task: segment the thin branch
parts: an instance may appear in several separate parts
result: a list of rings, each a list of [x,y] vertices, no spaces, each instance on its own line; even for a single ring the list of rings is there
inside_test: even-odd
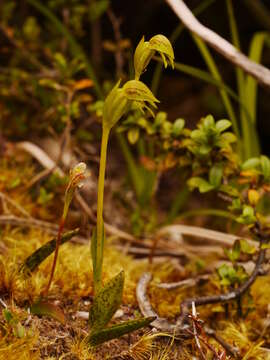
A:
[[[5,201],[11,205],[27,218],[31,218],[30,214],[25,210],[22,206],[12,199],[7,195],[1,192],[0,193],[0,198]]]
[[[260,239],[260,245],[259,252],[257,258],[255,267],[252,273],[248,279],[243,284],[233,291],[224,294],[209,296],[203,296],[203,297],[187,299],[182,302],[180,306],[181,313],[181,317],[179,323],[183,323],[188,313],[189,309],[193,302],[198,306],[202,305],[211,304],[230,301],[238,298],[247,291],[254,282],[260,273],[262,264],[264,263],[266,250],[261,247],[266,242],[262,239]]]
[[[177,282],[169,283],[162,283],[155,285],[158,287],[163,289],[172,290],[182,288],[192,287],[197,285],[202,282],[209,280],[210,275],[208,274],[204,274],[206,275],[202,275],[195,278],[190,278],[182,280]]]
[[[121,77],[123,73],[124,61],[124,60],[120,46],[120,43],[122,39],[122,35],[120,29],[121,23],[121,19],[118,18],[114,13],[111,8],[108,8],[107,13],[108,16],[111,22],[114,33],[117,48],[115,52],[115,58],[117,74],[118,77]]]
[[[194,302],[192,302],[192,318],[193,332],[197,348],[198,348],[200,354],[202,359],[205,360],[206,360],[206,357],[202,349],[199,338],[197,330],[196,321],[198,321],[196,307]]]
[[[189,9],[182,0],[166,0],[166,1],[178,17],[189,30],[193,33],[197,35],[232,63],[238,66],[253,77],[258,80],[258,82],[266,86],[270,87],[270,70],[263,66],[252,61],[246,56],[235,48],[233,45],[217,34],[200,23]]]
[[[173,333],[176,329],[176,325],[172,323],[170,323],[167,319],[159,317],[158,315],[153,309],[147,295],[147,288],[153,276],[149,273],[144,273],[141,277],[137,285],[136,292],[137,299],[141,313],[146,317],[153,316],[157,317],[156,318],[151,324],[152,327],[153,325],[156,329],[161,330],[164,332],[169,332]]]
[[[210,240],[215,243],[217,243],[222,246],[231,246],[236,240],[244,238],[234,235],[228,234],[221,232],[200,227],[178,224],[176,225],[172,225],[166,226],[160,229],[157,234],[159,236],[163,236],[167,234],[174,238],[178,236],[185,235],[194,237],[199,238],[204,238]],[[258,243],[255,241],[250,239],[246,239],[250,245],[258,247]]]
[[[57,234],[58,230],[58,225],[45,221],[36,219],[31,217],[32,218],[23,218],[12,215],[1,215],[0,218],[0,225],[8,225],[26,227],[31,227],[40,229],[54,236]],[[75,236],[71,241],[82,244],[86,244],[89,240],[85,238],[79,236]]]

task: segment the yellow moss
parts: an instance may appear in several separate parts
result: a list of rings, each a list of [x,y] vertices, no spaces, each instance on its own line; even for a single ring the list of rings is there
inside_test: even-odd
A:
[[[255,326],[254,322],[246,322],[242,321],[237,324],[230,322],[222,322],[222,328],[220,331],[220,335],[230,344],[237,347],[240,351],[241,355],[241,359],[248,360],[270,360],[270,353],[263,349],[263,345],[264,341],[254,341],[254,330]]]
[[[0,360],[19,360],[17,359],[24,360],[36,360],[40,359],[40,355],[38,347],[38,340],[39,334],[37,330],[33,331],[27,331],[25,337],[19,338],[14,335],[11,337],[0,335]]]
[[[12,294],[15,300],[21,302],[25,300],[32,301],[38,297],[45,288],[51,268],[52,255],[46,259],[30,278],[25,279],[18,275],[17,271],[23,260],[40,246],[51,239],[51,236],[39,230],[32,229],[25,232],[18,229],[5,230],[2,236],[2,240],[7,252],[0,257],[0,288]],[[92,268],[89,245],[66,243],[61,248],[57,268],[50,293],[51,296],[58,296],[62,295],[77,299],[93,294],[93,287]],[[105,248],[104,269],[104,281],[106,281],[122,269],[125,269],[125,288],[123,298],[124,304],[136,304],[135,291],[137,282],[145,266],[134,261],[128,256],[124,255],[110,246]]]
[[[95,360],[96,358],[94,350],[90,350],[89,347],[85,341],[80,338],[75,338],[72,343],[71,345],[70,352],[67,353],[60,357],[59,360],[62,359],[62,360],[67,359],[71,356],[75,356],[80,360]]]

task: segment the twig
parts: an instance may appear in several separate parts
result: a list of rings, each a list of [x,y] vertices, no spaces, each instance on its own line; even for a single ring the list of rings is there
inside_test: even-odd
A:
[[[31,217],[29,214],[22,206],[12,199],[7,195],[1,192],[0,193],[0,198],[5,201],[9,203],[16,209],[26,217],[28,218],[32,218]]]
[[[29,218],[31,218],[30,214],[20,205],[12,199],[7,195],[1,192],[0,193],[0,198],[5,201],[12,205],[15,208],[22,214],[26,217]]]
[[[193,301],[192,304],[192,318],[191,316],[193,328],[193,333],[195,340],[196,345],[198,349],[202,359],[205,360],[206,360],[206,358],[201,346],[200,341],[198,335],[196,323],[196,321],[198,321],[196,309],[195,303]]]
[[[4,225],[21,226],[37,228],[45,231],[50,234],[55,236],[57,234],[58,230],[58,225],[48,222],[41,220],[36,219],[31,217],[32,218],[22,218],[12,215],[1,215],[0,218],[0,224]],[[82,244],[86,244],[89,240],[80,236],[75,236],[71,241]]]
[[[239,349],[235,347],[234,347],[229,344],[215,332],[216,331],[212,329],[207,326],[204,326],[204,330],[207,335],[213,337],[218,343],[222,345],[225,350],[226,348],[227,353],[233,356],[238,359],[239,357]]]
[[[53,172],[54,172],[55,168],[55,167],[50,168],[52,169],[45,169],[43,170],[35,176],[33,178],[26,186],[26,189],[28,189],[32,187],[33,185],[47,177]]]
[[[153,276],[149,273],[144,273],[141,277],[137,285],[136,292],[137,299],[141,313],[146,317],[153,316],[157,317],[156,318],[151,324],[152,327],[153,325],[156,329],[161,330],[165,332],[174,332],[176,328],[175,324],[170,323],[167,319],[159,317],[158,315],[153,309],[147,295],[147,288]]]
[[[178,282],[168,283],[161,283],[156,285],[157,287],[169,290],[172,290],[184,287],[192,287],[197,285],[201,282],[209,280],[210,275],[208,274],[204,274],[206,275],[202,275],[195,278],[191,278],[182,280]]]
[[[116,64],[117,76],[120,77],[123,73],[124,62],[124,58],[123,58],[120,46],[120,43],[122,39],[121,30],[120,32],[121,19],[118,19],[115,15],[111,8],[108,8],[107,13],[108,16],[111,22],[114,33],[115,39],[117,44],[117,48],[115,52],[115,60]]]
[[[157,234],[159,236],[163,236],[167,234],[175,237],[176,234],[191,236],[199,238],[205,238],[214,242],[222,246],[230,246],[237,240],[243,238],[238,236],[203,228],[195,226],[191,226],[179,224],[177,225],[172,225],[166,226],[160,229]],[[246,239],[248,243],[258,248],[258,243],[250,239]]]
[[[241,68],[246,72],[258,80],[258,82],[266,86],[270,87],[270,70],[265,67],[250,60],[249,58],[239,51],[231,44],[213,31],[209,29],[200,23],[185,4],[183,0],[165,0],[173,10],[178,17],[189,30],[197,35],[201,38],[217,51],[221,54],[231,62]]]
[[[264,238],[260,238],[260,246],[258,255],[255,267],[252,273],[246,282],[233,291],[224,294],[209,296],[205,296],[197,298],[187,299],[181,303],[180,307],[181,313],[181,317],[178,323],[180,324],[184,322],[187,315],[188,314],[188,310],[192,303],[193,302],[198,306],[202,305],[211,304],[230,301],[239,298],[242,294],[246,292],[254,282],[259,274],[263,263],[265,259],[266,250],[261,247],[265,242]]]

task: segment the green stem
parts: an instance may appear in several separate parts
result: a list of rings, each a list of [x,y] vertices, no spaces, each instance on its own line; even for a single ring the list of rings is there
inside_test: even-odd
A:
[[[102,137],[101,147],[100,162],[99,172],[98,187],[97,212],[97,252],[96,257],[97,267],[98,275],[97,273],[96,291],[98,292],[101,286],[102,267],[103,259],[103,235],[104,237],[103,230],[104,232],[103,225],[103,208],[104,194],[105,172],[106,168],[107,148],[110,130],[103,126]]]

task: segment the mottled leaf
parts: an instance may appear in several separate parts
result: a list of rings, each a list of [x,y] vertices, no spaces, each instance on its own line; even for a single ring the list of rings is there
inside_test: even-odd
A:
[[[48,256],[54,252],[56,245],[56,238],[54,238],[54,239],[48,242],[39,248],[26,259],[22,266],[20,270],[21,271],[25,274],[29,274],[33,272]],[[74,229],[76,230],[69,231],[63,234],[60,245],[61,245],[65,243],[70,240],[79,233],[79,229]]]
[[[146,326],[148,326],[151,322],[155,320],[155,317],[149,317],[145,318],[128,321],[105,329],[101,329],[100,331],[91,332],[91,333],[87,338],[89,345],[94,346],[96,346],[110,340],[117,338]]]
[[[124,271],[122,271],[107,282],[101,290],[97,294],[94,298],[93,303],[90,309],[89,314],[89,323],[92,332],[102,329],[106,326],[111,319],[114,314],[119,307],[122,301],[122,297],[124,282]]]

